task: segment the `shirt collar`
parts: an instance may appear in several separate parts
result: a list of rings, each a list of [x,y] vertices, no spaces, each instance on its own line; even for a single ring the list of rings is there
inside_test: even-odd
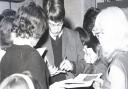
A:
[[[49,31],[50,36],[55,40],[56,40],[56,36],[55,36]],[[63,32],[63,29],[57,36],[60,38]]]

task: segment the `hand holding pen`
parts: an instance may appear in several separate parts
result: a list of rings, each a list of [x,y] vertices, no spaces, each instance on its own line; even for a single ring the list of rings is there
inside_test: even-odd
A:
[[[68,71],[72,71],[73,69],[73,65],[67,58],[66,56],[65,58],[61,63],[59,69],[61,70]]]
[[[53,76],[57,75],[61,73],[66,73],[66,71],[63,71],[59,69],[59,68],[55,66],[50,64],[46,58],[45,61],[48,67],[50,75]]]
[[[61,63],[59,67],[54,67],[56,66],[50,65],[46,60],[46,63],[47,65],[51,76],[54,76],[61,73],[66,73],[68,71],[72,71],[73,69],[73,65],[67,58],[66,56],[65,58]]]

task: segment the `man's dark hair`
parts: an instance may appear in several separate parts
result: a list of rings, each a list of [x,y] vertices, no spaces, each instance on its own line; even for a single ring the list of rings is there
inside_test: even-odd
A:
[[[92,7],[88,9],[84,16],[83,25],[83,29],[88,32],[88,33],[90,37],[90,42],[89,40],[86,44],[87,46],[92,48],[95,52],[97,51],[97,47],[99,44],[99,40],[96,38],[98,37],[96,37],[92,34],[92,30],[95,24],[95,21],[96,17],[100,11],[100,9]]]
[[[59,22],[64,20],[65,14],[64,1],[65,0],[49,0],[47,4],[47,11],[48,19],[56,22]]]
[[[83,24],[83,28],[89,32],[89,34],[92,30],[94,26],[96,17],[97,15],[100,11],[100,9],[92,7],[88,9],[84,16]]]

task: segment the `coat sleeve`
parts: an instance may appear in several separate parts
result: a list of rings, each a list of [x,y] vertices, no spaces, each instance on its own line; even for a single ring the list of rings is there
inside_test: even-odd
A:
[[[77,61],[75,65],[76,70],[76,74],[83,73],[85,69],[86,65],[86,62],[84,60],[84,55],[83,46],[80,39],[79,33],[76,33],[76,46],[77,50],[76,48],[77,52]]]
[[[47,67],[44,61],[41,57],[37,51],[33,51],[32,54],[31,52],[25,64],[22,68],[23,71],[30,71],[31,74],[33,78],[37,80],[38,81],[41,88],[42,89],[48,89],[49,83],[49,72]]]

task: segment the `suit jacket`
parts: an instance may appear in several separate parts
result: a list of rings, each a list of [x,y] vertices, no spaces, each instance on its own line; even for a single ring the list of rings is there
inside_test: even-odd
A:
[[[85,67],[84,57],[84,53],[82,44],[80,40],[79,33],[76,32],[68,29],[69,28],[63,28],[62,31],[63,29],[62,38],[62,58],[63,60],[66,56],[67,58],[67,59],[71,61],[75,65],[74,69],[72,73],[70,72],[68,72],[68,74],[67,78],[71,76],[72,78],[75,74],[76,75],[83,72]],[[55,65],[54,62],[54,58],[52,45],[50,37],[49,37],[47,41],[42,47],[46,47],[48,51],[46,55],[47,59],[48,59],[48,63],[51,65]]]
[[[6,54],[3,56],[0,67],[1,69],[1,81],[8,76],[15,73],[21,73],[25,71],[30,71],[31,74],[33,78],[37,80],[38,81],[40,86],[41,86],[41,89],[48,89],[49,80],[48,77],[49,79],[49,74],[48,69],[44,61],[41,57],[39,53],[33,48],[30,48],[32,47],[26,45],[22,46],[17,45],[13,45],[13,46],[9,48],[6,50]]]

